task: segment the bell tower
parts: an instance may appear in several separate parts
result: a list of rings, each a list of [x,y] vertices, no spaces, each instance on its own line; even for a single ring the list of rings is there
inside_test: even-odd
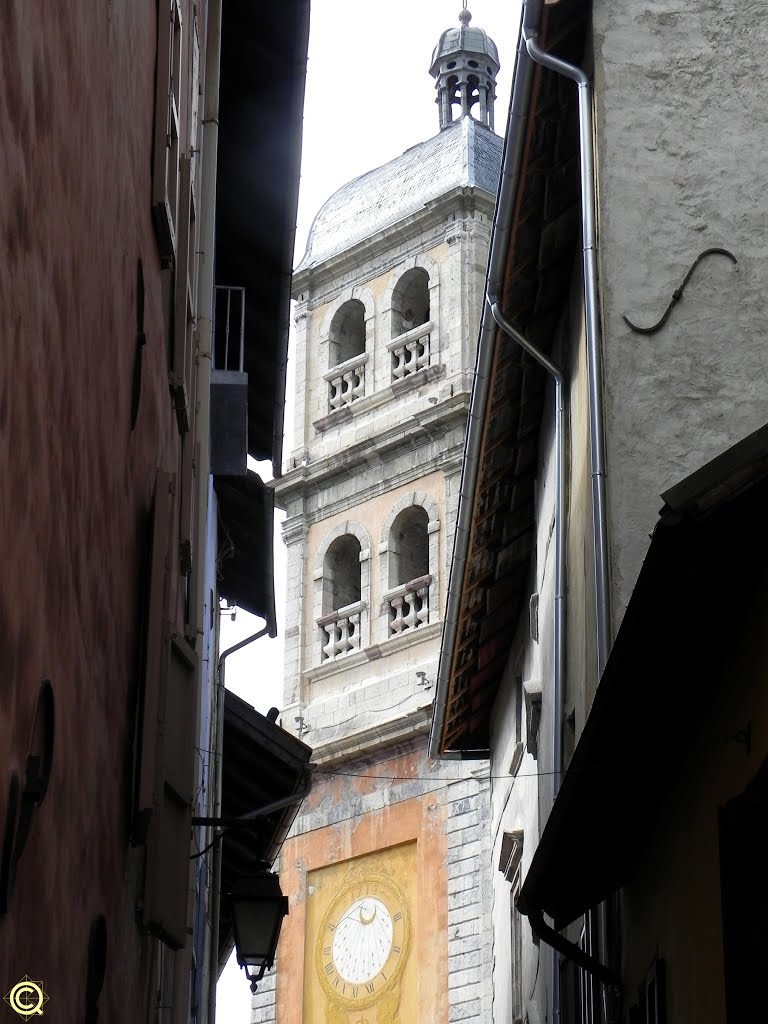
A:
[[[442,630],[467,416],[503,141],[491,131],[495,74],[499,67],[495,44],[462,13],[461,28],[444,31],[432,58],[432,73],[437,75],[442,131],[385,164],[346,184],[327,200],[314,219],[304,256],[294,272],[296,397],[290,462],[276,488],[276,502],[285,508],[288,573],[282,725],[313,747],[314,783],[280,855],[281,885],[292,901],[278,949],[275,992],[261,986],[253,1005],[265,1007],[258,1020],[295,1024],[392,1024],[423,1020],[446,1023],[461,1001],[466,1020],[490,1019],[490,885],[487,850],[488,788],[487,761],[429,762],[427,740]]]

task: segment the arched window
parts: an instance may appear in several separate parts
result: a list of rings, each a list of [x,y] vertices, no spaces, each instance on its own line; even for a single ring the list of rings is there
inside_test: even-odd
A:
[[[399,513],[391,526],[389,544],[389,587],[396,587],[429,575],[429,551],[428,514],[422,506],[410,506]]]
[[[318,629],[319,661],[323,663],[336,660],[345,655],[358,651],[370,643],[367,603],[369,585],[370,543],[365,529],[359,523],[343,523],[336,526],[317,552],[313,577],[315,581],[315,619]]]
[[[403,274],[397,283],[392,294],[391,320],[392,340],[388,346],[391,356],[393,381],[397,381],[427,367],[430,362],[430,315],[429,276],[426,270],[420,267],[414,267]]]
[[[366,349],[366,337],[365,308],[362,302],[356,299],[351,299],[343,304],[336,312],[331,322],[330,333],[329,369],[364,353]]]
[[[360,542],[354,535],[346,534],[337,538],[330,546],[326,552],[323,569],[323,594],[322,611],[325,615],[359,602],[361,598]]]
[[[429,278],[427,271],[420,267],[415,267],[402,275],[395,288],[392,297],[392,339],[430,321]]]
[[[473,113],[473,109],[480,101],[479,77],[476,75],[469,74],[467,82],[467,104],[468,112],[478,120],[481,120],[477,112]],[[470,66],[477,67],[477,62],[469,61]]]
[[[383,638],[393,637],[439,620],[437,582],[439,523],[437,506],[433,499],[424,492],[401,496],[385,521],[380,548],[382,559]]]
[[[333,411],[350,405],[365,394],[366,331],[365,306],[357,299],[350,299],[342,304],[336,312],[330,324],[329,345],[329,371],[324,375],[329,387],[329,411]]]

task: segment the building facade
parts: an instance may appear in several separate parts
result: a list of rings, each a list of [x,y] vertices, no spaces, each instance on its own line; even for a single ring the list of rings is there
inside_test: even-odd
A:
[[[245,875],[274,855],[290,820],[290,800],[301,788],[309,749],[293,737],[276,749],[277,726],[248,709],[237,724],[223,691],[218,626],[219,597],[237,599],[275,629],[270,597],[271,550],[259,535],[237,533],[237,523],[259,521],[271,542],[271,493],[245,472],[246,454],[271,459],[288,331],[278,329],[287,314],[309,5],[291,2],[266,15],[276,71],[267,85],[243,80],[244,52],[259,35],[252,5],[232,0],[70,4],[51,21],[39,4],[11,2],[3,5],[0,123],[3,131],[0,290],[8,328],[0,337],[1,608],[5,678],[0,690],[0,984],[8,1020],[46,1013],[67,1021],[212,1022],[219,953],[229,941],[231,918],[220,900],[221,880],[237,862]],[[211,370],[229,372],[213,327],[218,286],[236,284],[246,294],[250,318],[241,336],[241,378],[252,369],[255,347],[262,364],[235,416],[239,470],[222,472],[219,415],[231,419],[232,402],[211,387]],[[264,145],[242,133],[240,107],[257,102],[281,117],[271,173],[286,184],[266,201],[259,177],[244,184],[232,150]],[[283,799],[283,808],[252,830],[244,855],[223,842],[211,819]],[[263,213],[265,245],[255,268],[227,217],[227,200]],[[222,752],[225,739],[239,729],[248,733],[250,762]],[[259,766],[259,786],[235,792],[239,764]],[[258,319],[273,329],[274,345],[254,341]],[[258,295],[262,276],[272,281],[269,300]],[[235,539],[226,549],[219,542],[219,524]]]
[[[764,86],[749,76],[759,57],[751,10],[730,17],[702,2],[685,8],[607,0],[565,4],[526,0],[472,398],[478,414],[467,441],[430,747],[436,757],[484,747],[490,748],[495,1021],[731,1021],[760,1019],[760,996],[745,967],[763,940],[742,910],[746,892],[763,893],[750,850],[760,841],[766,749],[751,730],[765,730],[760,647],[733,617],[722,592],[743,594],[746,622],[762,608],[762,596],[738,571],[751,544],[757,565],[764,556],[752,530],[762,493],[765,295],[766,251],[757,226],[761,218]],[[732,688],[733,706],[717,700],[724,687]]]
[[[464,10],[458,26],[442,33],[430,69],[436,80],[440,133],[343,187],[326,202],[315,218],[304,257],[294,273],[297,375],[294,438],[289,467],[277,487],[277,499],[287,511],[283,534],[288,550],[284,728],[295,729],[313,747],[314,783],[281,854],[280,877],[292,905],[281,936],[274,989],[264,987],[254,998],[254,1020],[292,1022],[484,1021],[490,1010],[490,874],[483,855],[489,791],[487,763],[435,767],[425,753],[443,617],[473,363],[501,154],[501,139],[492,132],[497,53],[495,45]]]

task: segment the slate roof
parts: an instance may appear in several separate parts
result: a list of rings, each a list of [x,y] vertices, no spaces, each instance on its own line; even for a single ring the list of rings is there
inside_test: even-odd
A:
[[[444,57],[455,53],[463,53],[483,55],[489,55],[498,67],[499,63],[498,50],[495,43],[484,30],[478,27],[468,27],[463,22],[461,27],[451,27],[442,33],[438,44],[433,52],[431,64],[432,68]]]
[[[295,272],[314,266],[422,209],[428,203],[456,187],[466,186],[480,188],[495,197],[500,174],[503,140],[471,117],[467,116],[442,130],[438,135],[407,150],[400,156],[344,185],[327,200],[316,216],[310,231],[305,253]]]

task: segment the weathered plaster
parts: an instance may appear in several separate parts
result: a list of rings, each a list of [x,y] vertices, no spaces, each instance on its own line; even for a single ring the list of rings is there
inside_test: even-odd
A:
[[[763,88],[765,48],[759,25],[758,4],[616,0],[598,0],[594,5],[594,46],[599,188],[601,276],[611,554],[616,626],[631,594],[659,507],[658,494],[765,422],[768,363],[765,342],[768,320],[766,236],[768,197],[764,160],[768,139]],[[621,319],[622,312],[643,326],[657,321],[697,254],[711,246],[726,246],[739,260],[738,271],[722,256],[702,262],[664,328],[649,337],[632,332]]]

